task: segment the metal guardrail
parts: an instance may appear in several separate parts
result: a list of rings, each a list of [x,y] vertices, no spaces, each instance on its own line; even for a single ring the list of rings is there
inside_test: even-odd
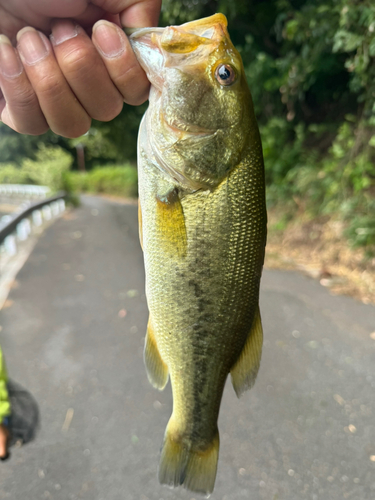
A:
[[[21,196],[36,197],[45,198],[51,189],[45,186],[33,185],[9,184],[0,184],[0,195],[4,195],[12,197],[15,196]]]
[[[43,220],[48,221],[61,213],[65,210],[65,202],[66,192],[60,192],[54,196],[35,203],[29,204],[25,209],[25,203],[20,206],[21,211],[17,211],[11,215],[6,215],[1,218],[0,223],[0,245],[4,245],[4,249],[8,255],[12,256],[17,253],[17,241],[25,241],[31,233],[33,225],[37,227],[43,225]]]

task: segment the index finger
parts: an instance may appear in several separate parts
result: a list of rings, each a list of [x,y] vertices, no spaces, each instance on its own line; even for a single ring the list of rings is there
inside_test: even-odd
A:
[[[161,8],[161,0],[92,0],[92,3],[96,5],[105,11],[114,14],[120,14],[120,20],[122,25],[126,27],[135,28],[142,27],[157,26]]]
[[[131,28],[150,27],[157,26],[160,14],[161,8],[161,0],[142,0],[138,2],[135,2],[122,12],[120,16],[120,20],[123,26]]]
[[[149,83],[143,70],[139,64],[128,40],[124,32],[116,25],[104,20],[102,20],[94,25],[92,40],[102,58],[111,79],[128,104],[137,105],[141,104],[147,99],[149,87]]]
[[[145,73],[139,64],[126,36],[118,27],[102,19],[94,25],[92,40],[102,57],[111,78],[123,96],[125,102],[135,105],[141,104],[147,99],[149,84]],[[112,14],[119,14],[122,25],[130,28],[145,27],[157,25],[161,7],[161,0],[92,0],[99,6]]]

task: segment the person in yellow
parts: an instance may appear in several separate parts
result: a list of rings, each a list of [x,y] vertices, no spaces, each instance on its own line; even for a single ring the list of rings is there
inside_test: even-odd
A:
[[[9,436],[10,438],[9,427],[9,419],[11,412],[11,408],[7,386],[8,378],[5,363],[0,345],[0,459],[5,460],[9,455],[8,450]]]

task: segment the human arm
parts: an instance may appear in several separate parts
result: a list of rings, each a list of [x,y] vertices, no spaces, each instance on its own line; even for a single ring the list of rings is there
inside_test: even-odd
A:
[[[7,383],[8,377],[6,368],[5,363],[2,352],[0,346],[0,425],[4,419],[10,415],[11,411],[9,397],[7,387]]]
[[[11,410],[10,402],[7,387],[7,383],[8,377],[2,351],[0,346],[0,459],[3,460],[8,457],[8,451],[9,431],[7,423],[7,417],[9,417]]]

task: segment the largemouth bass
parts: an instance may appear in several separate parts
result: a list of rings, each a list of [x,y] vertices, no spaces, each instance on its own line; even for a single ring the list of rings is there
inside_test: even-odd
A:
[[[148,377],[153,387],[163,390],[170,376],[173,395],[173,412],[166,429],[159,467],[159,482],[173,486],[181,485],[192,491],[208,494],[214,489],[219,449],[219,438],[217,422],[224,385],[229,372],[238,397],[253,385],[259,368],[262,346],[262,330],[258,301],[266,237],[266,216],[262,148],[251,99],[240,55],[229,39],[226,16],[218,15],[179,26],[135,30],[130,37],[132,46],[151,83],[148,109],[141,123],[138,142],[140,238],[144,253],[149,318],[144,356]]]

